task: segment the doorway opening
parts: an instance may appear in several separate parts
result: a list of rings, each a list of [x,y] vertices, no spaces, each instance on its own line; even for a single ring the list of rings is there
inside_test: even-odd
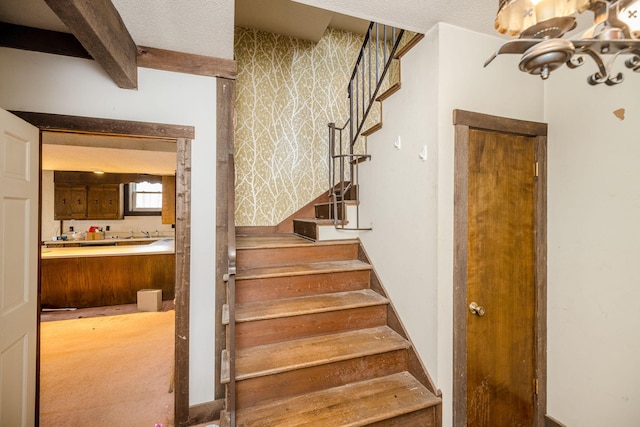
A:
[[[460,427],[473,424],[479,427],[495,425],[529,425],[541,427],[545,424],[546,402],[546,165],[547,124],[523,121],[458,110],[454,110],[455,142],[453,325],[453,426]]]
[[[40,129],[41,137],[40,151],[42,149],[42,132],[56,132],[78,134],[137,138],[142,140],[159,139],[175,144],[176,158],[175,179],[175,335],[182,338],[175,340],[174,363],[174,418],[176,426],[187,420],[189,415],[189,362],[188,358],[189,334],[190,229],[191,159],[191,141],[194,137],[195,129],[190,126],[171,125],[84,117],[13,111],[11,112]],[[39,399],[39,361],[38,364],[37,381],[38,403]],[[40,348],[38,348],[38,362],[40,359]],[[36,417],[40,409],[37,403]]]

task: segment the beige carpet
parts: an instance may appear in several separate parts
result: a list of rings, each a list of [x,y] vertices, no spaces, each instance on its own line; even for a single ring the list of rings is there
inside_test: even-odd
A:
[[[173,426],[174,393],[169,389],[172,385],[175,311],[165,311],[47,322],[41,322],[40,413],[40,427],[110,427],[117,426],[136,427]]]

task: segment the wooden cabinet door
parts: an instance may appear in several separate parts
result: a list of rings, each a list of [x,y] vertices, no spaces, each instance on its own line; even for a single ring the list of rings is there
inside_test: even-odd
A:
[[[88,191],[88,219],[120,219],[120,196],[119,185],[115,184],[113,185],[89,186]]]
[[[176,201],[175,193],[176,189],[175,180],[175,176],[162,176],[162,224],[175,224],[175,199]]]
[[[72,185],[56,184],[54,192],[54,219],[58,220],[75,219],[85,219],[87,216],[87,205],[86,186]]]

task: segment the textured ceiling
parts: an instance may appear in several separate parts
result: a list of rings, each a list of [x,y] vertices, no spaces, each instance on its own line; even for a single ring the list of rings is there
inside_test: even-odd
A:
[[[139,45],[222,58],[233,59],[234,17],[234,4],[232,0],[111,0],[119,12],[135,43]]]
[[[158,48],[229,59],[233,58],[234,24],[313,40],[317,39],[328,25],[357,32],[371,20],[419,32],[426,32],[438,22],[445,22],[479,32],[497,35],[492,27],[499,0],[340,0],[112,0],[136,44]],[[44,0],[0,0],[0,21],[58,31],[69,32],[65,26],[49,8]],[[86,153],[87,148],[76,147],[66,156],[60,146],[45,148],[43,161],[52,161],[55,152],[59,162],[66,162],[64,168],[79,169],[71,164],[70,159],[101,158],[106,161],[107,157],[116,156],[111,165],[124,167],[124,158],[141,159],[133,168],[148,164],[152,154],[141,152],[128,152],[105,147],[99,156],[91,156]],[[169,170],[176,162],[172,159],[164,159]],[[157,162],[168,157],[165,153],[159,153]],[[99,167],[92,163],[87,169]]]
[[[300,35],[301,31],[311,34],[323,30],[328,25],[356,29],[363,23],[346,18],[355,17],[368,21],[372,20],[419,32],[425,32],[441,21],[484,33],[495,34],[493,23],[499,0],[404,0],[391,2],[387,0],[137,0],[112,0],[136,44],[164,49],[224,58],[233,58],[233,26],[237,19],[239,25],[311,39],[318,36]],[[43,0],[0,0],[0,20],[12,23],[59,31],[68,31]],[[336,12],[345,16],[333,14],[327,11]]]
[[[496,34],[493,28],[493,22],[498,8],[499,0],[402,0],[398,1],[378,0],[292,0],[300,3],[332,10],[346,15],[355,16],[371,21],[375,21],[418,32],[426,32],[439,22],[445,22],[476,31],[491,34]]]
[[[364,34],[368,27],[369,21],[340,14],[289,0],[235,0],[235,22],[236,26],[261,30],[266,32],[283,34],[297,38],[316,42],[320,40],[328,26],[338,29]]]

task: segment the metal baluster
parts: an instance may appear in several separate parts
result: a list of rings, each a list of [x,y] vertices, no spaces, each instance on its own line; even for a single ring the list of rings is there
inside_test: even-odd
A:
[[[376,24],[376,39],[375,43],[376,49],[376,65],[375,63],[376,69],[376,82],[380,81],[379,80],[379,24]]]
[[[371,63],[372,55],[371,50],[371,32],[372,28],[370,26],[368,33],[368,39],[370,40],[367,44],[369,52],[368,73],[367,72],[368,80],[368,90],[369,100],[371,100],[371,95],[372,91],[371,84],[371,72],[372,68]]]

